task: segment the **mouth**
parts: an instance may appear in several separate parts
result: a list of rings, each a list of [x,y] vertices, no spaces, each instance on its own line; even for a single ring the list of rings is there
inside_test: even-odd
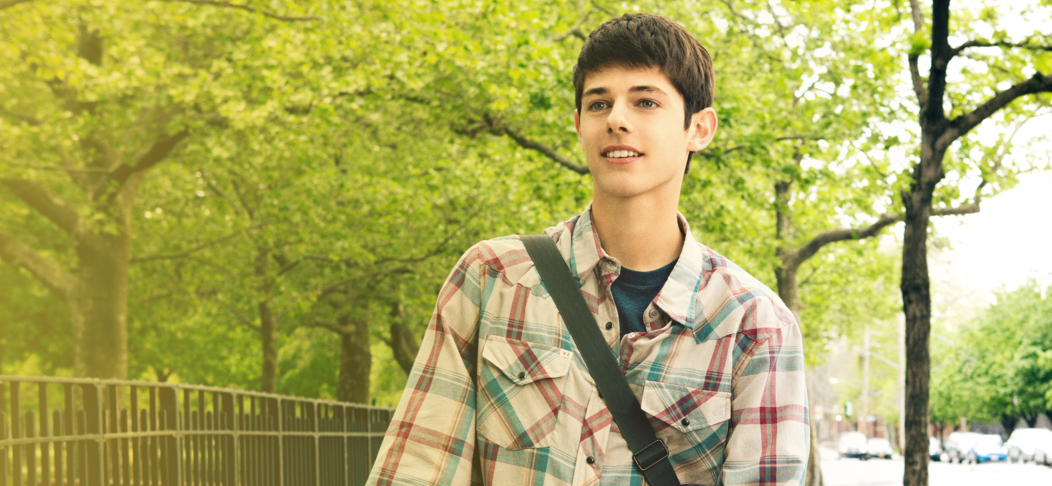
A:
[[[616,164],[624,164],[632,162],[643,156],[644,154],[634,147],[626,146],[610,146],[605,148],[604,148],[601,154],[608,162]]]

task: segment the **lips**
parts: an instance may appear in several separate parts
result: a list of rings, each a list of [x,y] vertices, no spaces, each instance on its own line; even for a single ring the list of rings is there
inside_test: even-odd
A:
[[[626,164],[632,162],[646,154],[643,153],[634,147],[625,145],[615,145],[605,147],[600,153],[607,162],[615,164]]]

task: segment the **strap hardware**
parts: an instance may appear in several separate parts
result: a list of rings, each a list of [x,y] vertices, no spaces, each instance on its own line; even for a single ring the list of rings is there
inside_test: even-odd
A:
[[[658,439],[641,449],[635,454],[633,454],[633,460],[638,468],[642,471],[646,471],[669,457],[668,450],[662,440]],[[660,450],[651,448],[656,445],[660,447]]]

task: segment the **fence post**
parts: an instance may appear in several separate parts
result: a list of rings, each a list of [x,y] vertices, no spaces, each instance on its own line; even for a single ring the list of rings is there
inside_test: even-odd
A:
[[[182,486],[182,471],[181,460],[182,456],[181,445],[182,425],[179,419],[178,406],[178,394],[175,388],[164,387],[159,389],[160,408],[164,413],[166,431],[173,431],[161,439],[167,442],[167,457],[162,459],[166,462],[166,468],[167,476],[164,480],[166,486]]]
[[[101,437],[102,433],[101,424],[102,424],[101,389],[97,384],[81,384],[82,389],[86,424],[86,434]],[[102,486],[104,466],[101,452],[102,440],[94,437],[85,440],[86,452],[87,486]]]
[[[319,429],[320,415],[319,404],[316,402],[308,402],[304,401],[302,405],[306,405],[307,413],[305,414],[312,434],[312,439],[313,471],[313,484],[320,484],[320,452]]]
[[[222,393],[221,400],[221,405],[223,413],[226,418],[226,430],[230,431],[228,438],[224,441],[223,451],[224,459],[222,464],[224,473],[223,480],[227,486],[238,486],[239,483],[237,462],[238,452],[238,422],[235,410],[233,393]]]
[[[21,439],[20,414],[19,381],[10,381],[11,395],[10,399],[11,421],[11,439]],[[12,447],[12,462],[11,466],[12,484],[18,486],[22,485],[21,446],[16,445]]]
[[[285,424],[283,419],[282,400],[278,398],[267,398],[267,412],[274,421],[275,427],[278,433],[276,438],[277,446],[277,486],[284,486],[286,482],[285,479],[285,473],[286,459],[284,449],[285,434],[288,424]]]
[[[7,486],[7,462],[8,452],[6,447],[0,447],[0,486]],[[5,422],[6,424],[6,414],[0,409],[0,443],[7,439]]]

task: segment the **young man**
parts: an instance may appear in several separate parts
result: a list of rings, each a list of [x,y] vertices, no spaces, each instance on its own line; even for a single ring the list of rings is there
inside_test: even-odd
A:
[[[582,214],[547,230],[573,274],[601,330],[683,484],[802,484],[809,449],[801,333],[796,320],[774,293],[737,266],[695,240],[677,207],[682,181],[692,153],[707,147],[716,132],[717,118],[712,106],[714,79],[709,53],[683,28],[662,17],[640,14],[611,19],[587,38],[573,75],[576,98],[575,126],[594,181],[593,202]],[[405,391],[371,473],[369,484],[389,485],[462,484],[519,485],[640,485],[645,482],[541,279],[518,237],[487,240],[467,250],[445,283]]]

